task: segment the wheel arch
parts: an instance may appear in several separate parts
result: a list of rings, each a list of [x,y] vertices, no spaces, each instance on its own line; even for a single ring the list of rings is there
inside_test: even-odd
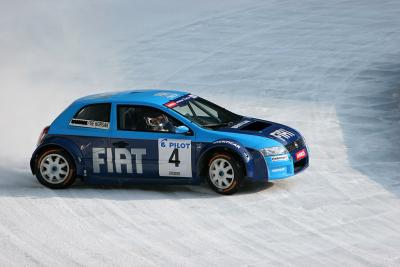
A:
[[[37,171],[37,161],[40,155],[45,151],[51,149],[61,149],[71,157],[75,166],[77,176],[82,176],[83,174],[82,154],[77,145],[73,142],[64,138],[55,138],[44,142],[44,143],[37,147],[33,153],[30,162],[30,166],[32,174],[35,175]]]
[[[221,139],[223,140],[218,140],[206,146],[200,154],[199,159],[197,163],[197,171],[198,175],[202,180],[206,177],[207,173],[207,166],[210,160],[215,153],[228,153],[234,157],[241,164],[243,168],[243,176],[252,176],[253,172],[253,162],[251,154],[247,149],[238,142],[233,140],[225,139]]]

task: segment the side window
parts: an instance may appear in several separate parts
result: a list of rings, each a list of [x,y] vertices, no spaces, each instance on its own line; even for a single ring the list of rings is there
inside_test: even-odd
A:
[[[101,104],[94,104],[88,105],[79,110],[75,115],[71,121],[70,125],[76,126],[105,129],[109,129],[110,117],[111,104],[107,103],[103,103]]]
[[[135,131],[158,132],[175,132],[175,128],[183,124],[172,117],[161,111],[155,108],[143,106],[132,106],[118,105],[118,129],[121,130]]]

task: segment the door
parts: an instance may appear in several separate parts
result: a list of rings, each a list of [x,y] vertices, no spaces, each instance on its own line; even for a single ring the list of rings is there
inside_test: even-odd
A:
[[[115,172],[122,178],[133,178],[150,180],[155,179],[159,179],[163,180],[170,179],[184,180],[191,179],[193,174],[194,150],[191,143],[195,140],[192,131],[181,135],[175,132],[176,128],[183,125],[180,121],[159,109],[153,107],[140,105],[116,105],[116,111],[117,123],[116,127],[111,134],[111,144],[113,149],[114,157]]]

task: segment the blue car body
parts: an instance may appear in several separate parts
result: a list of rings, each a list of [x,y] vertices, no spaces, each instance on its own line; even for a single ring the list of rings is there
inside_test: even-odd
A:
[[[197,97],[186,92],[163,90],[137,90],[106,94],[93,95],[78,99],[59,115],[50,126],[48,133],[35,150],[31,159],[31,165],[32,173],[36,173],[36,163],[39,153],[48,147],[59,147],[68,152],[74,160],[77,175],[87,182],[102,183],[147,182],[178,184],[199,184],[205,176],[203,170],[206,157],[214,151],[225,150],[236,155],[243,162],[246,180],[257,181],[264,181],[287,178],[307,168],[309,163],[308,150],[303,137],[296,130],[284,125],[254,118],[244,117],[233,125],[212,129],[202,127],[170,108]],[[190,129],[190,134],[185,134],[166,132],[147,132],[119,130],[117,123],[117,106],[136,105],[156,108],[179,121]],[[70,123],[77,112],[86,106],[100,103],[106,103],[110,105],[110,120],[108,125],[78,125]],[[179,168],[171,171],[174,168],[166,158],[174,148],[186,153]],[[263,155],[260,151],[265,148],[283,146],[287,149],[285,154],[270,156]],[[125,146],[120,146],[124,141]]]

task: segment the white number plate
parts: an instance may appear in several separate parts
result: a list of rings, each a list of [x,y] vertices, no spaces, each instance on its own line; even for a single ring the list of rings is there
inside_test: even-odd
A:
[[[191,147],[191,140],[177,139],[158,139],[159,157],[159,176],[184,177],[192,177]]]

